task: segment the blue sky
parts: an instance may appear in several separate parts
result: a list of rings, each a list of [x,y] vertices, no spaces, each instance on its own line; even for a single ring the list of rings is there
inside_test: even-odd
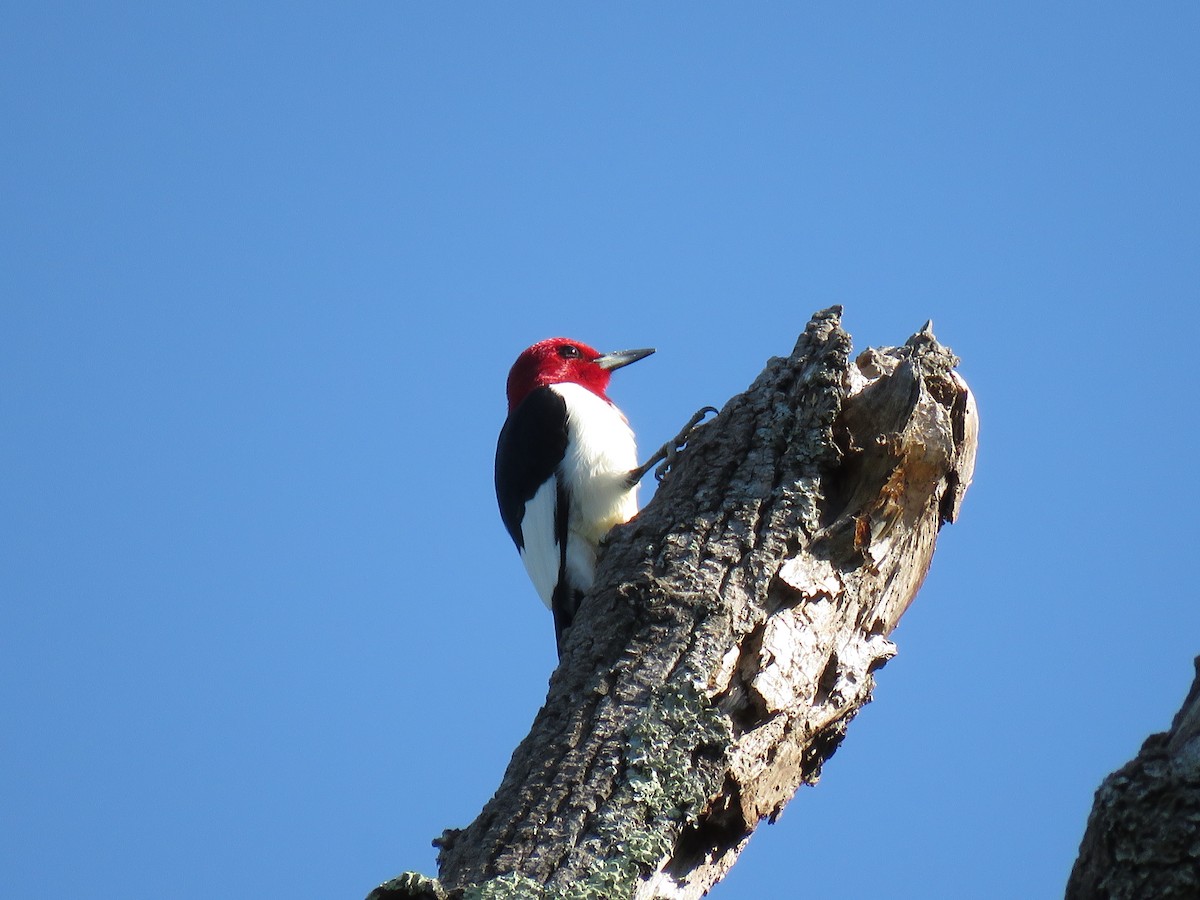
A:
[[[1200,321],[1199,8],[1192,4],[414,4],[65,4],[12,5],[0,38],[0,386],[0,797],[4,894],[26,898],[68,884],[99,898],[356,897],[403,869],[435,870],[430,839],[478,813],[540,705],[555,658],[551,622],[529,585],[495,510],[490,473],[508,365],[533,340],[564,333],[605,349],[656,346],[659,354],[616,376],[613,393],[650,449],[704,403],[720,405],[791,345],[812,311],[839,302],[857,345],[899,343],[931,317],[977,393],[983,426],[977,476],[959,524],[945,530],[926,586],[894,637],[900,649],[818,787],[802,791],[775,826],[763,826],[715,899],[810,895],[991,898],[1060,896],[1098,782],[1169,721],[1189,685],[1200,620],[1189,560],[1197,544],[1193,340]]]

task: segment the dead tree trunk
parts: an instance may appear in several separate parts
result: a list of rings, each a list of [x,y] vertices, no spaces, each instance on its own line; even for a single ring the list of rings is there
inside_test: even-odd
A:
[[[940,525],[955,519],[973,469],[977,417],[971,395],[953,368],[958,362],[927,327],[901,347],[866,351],[853,364],[837,307],[816,314],[788,358],[773,358],[753,385],[696,434],[645,510],[611,534],[600,560],[595,585],[566,640],[563,657],[530,733],[514,753],[502,784],[474,822],[439,839],[440,883],[410,874],[381,886],[371,897],[586,898],[699,898],[727,872],[762,818],[776,818],[801,783],[814,783],[859,708],[870,700],[874,672],[896,652],[888,637],[925,577]]]
[[[1135,759],[1108,777],[1099,788],[1077,859],[1068,884],[1066,900],[1193,900],[1200,895],[1200,658],[1196,658],[1194,682],[1169,731],[1148,737]]]

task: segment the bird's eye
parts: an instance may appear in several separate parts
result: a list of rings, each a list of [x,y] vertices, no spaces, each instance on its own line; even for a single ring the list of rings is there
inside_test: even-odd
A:
[[[578,347],[568,344],[558,347],[558,353],[562,358],[567,359],[580,358],[582,354]]]

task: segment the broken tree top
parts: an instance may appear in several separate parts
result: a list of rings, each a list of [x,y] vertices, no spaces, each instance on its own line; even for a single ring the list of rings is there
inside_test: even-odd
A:
[[[815,314],[788,357],[772,358],[755,381],[694,433],[653,499],[634,520],[613,530],[602,548],[594,584],[564,642],[562,661],[530,733],[516,750],[497,793],[468,828],[446,832],[440,840],[439,883],[411,875],[378,888],[374,897],[451,895],[473,885],[478,896],[698,898],[726,874],[762,818],[776,818],[801,784],[815,782],[858,709],[870,699],[875,673],[896,651],[888,636],[915,595],[929,567],[939,527],[957,519],[973,469],[978,422],[973,397],[954,367],[959,362],[926,325],[902,346],[868,350],[854,358],[836,306]]]

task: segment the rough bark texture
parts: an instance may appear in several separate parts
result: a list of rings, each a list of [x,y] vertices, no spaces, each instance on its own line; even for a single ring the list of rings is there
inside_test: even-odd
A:
[[[1099,788],[1066,893],[1068,900],[1177,900],[1200,898],[1200,657],[1197,661],[1194,682],[1169,731],[1149,736],[1135,759],[1108,777]]]
[[[410,875],[378,888],[373,897],[458,895],[483,898],[699,898],[728,871],[760,820],[777,816],[800,784],[815,782],[858,709],[870,699],[874,673],[896,650],[887,638],[924,579],[941,523],[955,519],[973,468],[977,416],[969,390],[953,370],[958,361],[925,328],[901,347],[867,352],[851,363],[850,342],[837,307],[815,315],[788,358],[773,358],[753,385],[697,432],[645,510],[611,535],[599,563],[596,584],[570,632],[545,704],[511,761],[499,790],[472,824],[440,838],[440,884]]]

